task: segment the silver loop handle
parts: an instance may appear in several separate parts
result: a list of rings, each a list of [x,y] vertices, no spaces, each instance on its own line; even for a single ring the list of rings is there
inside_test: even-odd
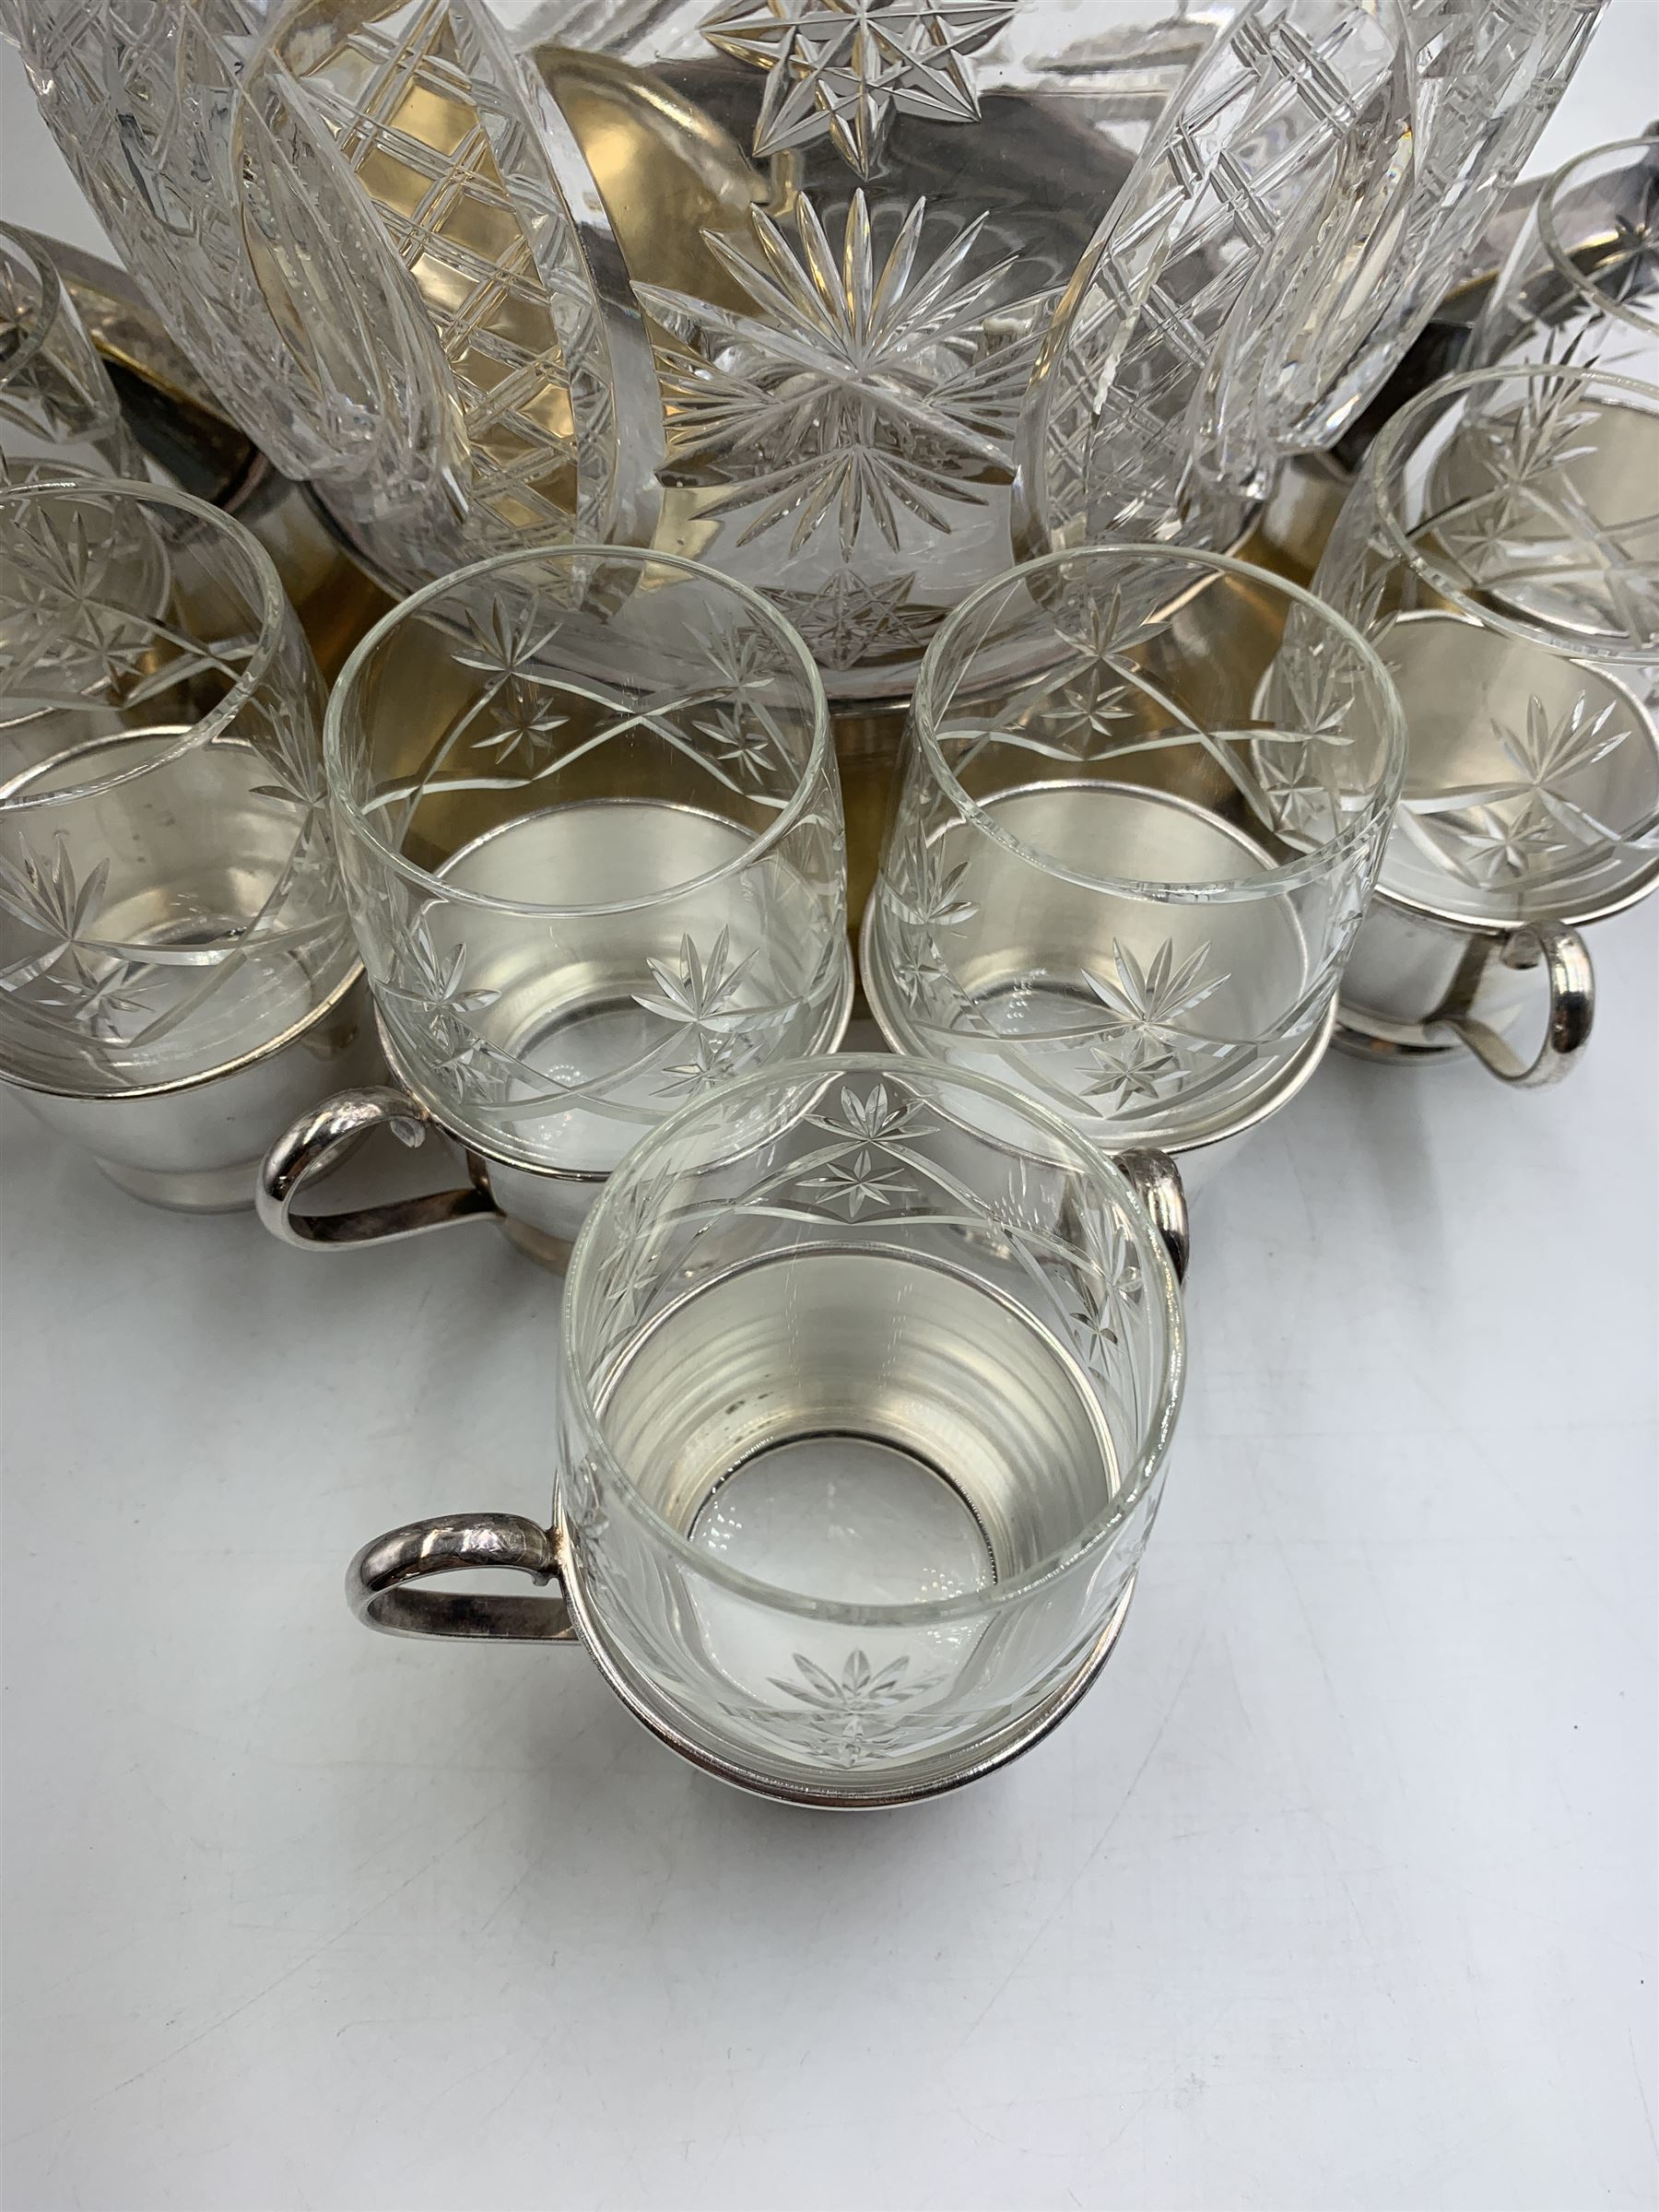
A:
[[[1184,1283],[1190,1256],[1190,1214],[1184,1189],[1175,1159],[1164,1152],[1149,1148],[1126,1151],[1114,1156],[1115,1163],[1130,1180],[1166,1247],[1178,1283]]]
[[[434,1574],[489,1568],[527,1574],[537,1585],[560,1583],[557,1546],[553,1533],[522,1515],[487,1513],[468,1516],[442,1516],[404,1525],[373,1539],[358,1553],[347,1573],[347,1595],[356,1617],[372,1628],[393,1635],[453,1637],[480,1640],[576,1641],[562,1590],[544,1597],[418,1590],[406,1586]]]
[[[483,1182],[331,1214],[296,1213],[295,1203],[306,1183],[335,1163],[344,1149],[377,1129],[388,1129],[403,1145],[418,1149],[432,1131],[442,1135],[441,1124],[403,1089],[379,1086],[342,1092],[296,1121],[273,1147],[260,1170],[255,1202],[260,1220],[279,1240],[300,1248],[338,1247],[406,1238],[476,1219],[498,1219],[500,1210]]]
[[[1569,1073],[1589,1040],[1593,1024],[1594,995],[1594,972],[1586,947],[1577,931],[1561,924],[1540,923],[1520,927],[1503,940],[1497,956],[1509,969],[1524,971],[1546,963],[1549,997],[1546,1035],[1535,1057],[1525,1063],[1491,1027],[1467,1015],[1446,1018],[1448,1025],[1488,1070],[1506,1083],[1521,1088],[1544,1088],[1558,1081]]]

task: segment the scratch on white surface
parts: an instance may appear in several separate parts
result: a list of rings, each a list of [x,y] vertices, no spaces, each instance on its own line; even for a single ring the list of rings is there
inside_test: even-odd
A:
[[[1627,2030],[1627,2041],[1637,2083],[1649,2138],[1659,2158],[1659,2135],[1655,2134],[1653,2113],[1649,2099],[1647,2084],[1643,2078],[1631,2031]]]
[[[1231,1572],[1231,1561],[1218,1575],[1194,1638],[1187,1664],[1162,1715],[1151,1743],[1128,1783],[1108,1823],[1056,1900],[960,2039],[957,2050],[965,2048],[1006,1991],[1027,1960],[1070,1900],[1084,1877],[1100,1855],[1133,1798],[1138,1783],[1158,1751],[1206,1644],[1211,1622]]]
[[[535,2042],[528,2058],[494,2103],[469,2124],[481,2137],[489,2123],[511,2100],[534,2070],[551,2041],[565,2023],[558,2019]]]
[[[1142,2099],[1135,2104],[1109,2138],[1097,2149],[1091,2148],[1088,2154],[1091,2160],[1100,2159],[1112,2151],[1128,2132],[1135,2123],[1172,2083],[1184,2062],[1179,2057],[1166,2073],[1156,2081]]]
[[[468,1840],[477,1830],[500,1813],[506,1801],[503,1797],[485,1812],[464,1831],[448,1841],[393,1888],[382,1893],[375,1901],[242,2001],[211,2021],[171,2050],[70,2109],[84,2113],[172,2064],[191,2049],[253,2007],[341,1941]],[[3,2139],[8,2144],[19,2144],[60,2123],[68,2115],[61,2115]]]

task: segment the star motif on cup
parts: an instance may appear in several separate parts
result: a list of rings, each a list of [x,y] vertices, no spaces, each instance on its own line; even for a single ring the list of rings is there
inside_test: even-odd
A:
[[[1618,830],[1597,817],[1569,788],[1576,778],[1603,762],[1630,734],[1611,702],[1594,714],[1583,696],[1553,717],[1535,694],[1529,700],[1524,727],[1493,724],[1498,745],[1516,772],[1482,784],[1458,787],[1403,803],[1401,820],[1435,858],[1477,887],[1488,888],[1547,870],[1566,856],[1612,850],[1620,842]]]
[[[1203,978],[1208,948],[1202,945],[1184,961],[1176,965],[1172,940],[1164,940],[1143,971],[1133,950],[1120,942],[1113,946],[1114,981],[1088,973],[1088,983],[1112,1018],[1099,1031],[1103,1039],[1133,1037],[1167,1053],[1182,1037],[1179,1023],[1229,980],[1225,973]]]
[[[1109,1380],[1115,1376],[1125,1361],[1124,1343],[1131,1337],[1135,1316],[1143,1302],[1144,1285],[1138,1254],[1132,1236],[1114,1209],[1109,1217],[1093,1224],[1088,1265],[1077,1267],[1066,1312],[1077,1347],[1093,1371]]]
[[[862,1096],[843,1082],[839,1088],[839,1096],[833,1107],[821,1107],[807,1117],[812,1124],[834,1135],[851,1135],[862,1146],[881,1146],[902,1140],[914,1141],[935,1133],[933,1124],[921,1118],[922,1109],[918,1100],[890,1093],[886,1082],[878,1080]]]
[[[858,1219],[867,1208],[882,1210],[920,1195],[915,1187],[897,1167],[885,1163],[888,1156],[869,1147],[863,1147],[828,1164],[818,1175],[802,1180],[799,1188],[827,1207],[844,1206],[848,1220]]]
[[[994,38],[1016,13],[1016,0],[724,0],[702,21],[703,35],[718,51],[767,72],[767,83],[753,142],[758,159],[829,138],[861,179],[876,173],[895,113],[907,113],[935,123],[973,123],[981,111],[967,57]]]
[[[77,880],[64,833],[59,832],[49,858],[22,846],[17,865],[0,860],[0,906],[40,939],[0,972],[0,988],[21,995],[30,989],[32,1004],[103,1041],[118,1037],[122,1016],[141,1016],[150,1010],[141,990],[134,988],[145,972],[140,965],[104,947],[96,935],[112,864],[102,856]]]
[[[808,1709],[815,1744],[842,1767],[858,1767],[897,1741],[897,1724],[888,1717],[893,1710],[934,1686],[919,1680],[906,1681],[912,1662],[903,1654],[877,1668],[861,1648],[850,1652],[838,1677],[799,1652],[791,1655],[802,1680],[773,1677],[772,1687]]]
[[[652,957],[647,961],[657,986],[656,993],[635,993],[635,1003],[646,1011],[682,1029],[692,1057],[666,1071],[662,1088],[664,1095],[694,1095],[734,1070],[746,1040],[735,1025],[741,1022],[749,1030],[772,1027],[784,1008],[743,1006],[740,994],[755,955],[731,959],[728,930],[722,928],[706,958],[688,934],[682,936],[677,965]]]
[[[378,988],[415,1027],[437,1073],[462,1088],[495,1061],[495,1049],[473,1024],[476,1017],[494,1006],[501,994],[494,988],[465,987],[467,951],[464,943],[441,947],[433,935],[434,915],[427,910],[418,916],[402,948],[401,971],[394,982],[389,975]]]
[[[1182,1060],[1168,1047],[1139,1033],[1126,1032],[1109,1038],[1093,1048],[1100,1078],[1087,1086],[1084,1094],[1087,1099],[1104,1098],[1118,1111],[1140,1102],[1156,1103],[1160,1096],[1160,1084],[1183,1073]]]

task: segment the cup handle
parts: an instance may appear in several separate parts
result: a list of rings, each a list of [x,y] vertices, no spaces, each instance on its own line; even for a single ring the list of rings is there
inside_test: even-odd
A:
[[[347,1594],[355,1616],[371,1628],[394,1635],[567,1642],[577,1641],[562,1593],[556,1539],[552,1532],[520,1515],[488,1513],[466,1516],[441,1516],[401,1526],[373,1539],[358,1553],[347,1573]],[[525,1573],[538,1585],[556,1584],[559,1594],[541,1597],[418,1590],[406,1586],[430,1575],[483,1568]]]
[[[1524,971],[1546,963],[1549,995],[1547,1024],[1544,1041],[1531,1063],[1524,1062],[1494,1030],[1466,1014],[1441,1018],[1484,1066],[1504,1082],[1522,1088],[1542,1088],[1559,1080],[1570,1072],[1590,1038],[1594,1014],[1594,989],[1593,966],[1582,937],[1572,928],[1547,922],[1519,927],[1505,938],[1496,955],[1509,969]]]
[[[1177,1163],[1169,1154],[1154,1149],[1136,1149],[1115,1155],[1115,1163],[1130,1180],[1165,1244],[1178,1282],[1184,1283],[1190,1256],[1190,1220],[1188,1205]]]
[[[266,1229],[282,1241],[300,1248],[338,1247],[415,1236],[477,1218],[500,1218],[500,1211],[487,1187],[476,1184],[331,1214],[296,1213],[294,1204],[304,1185],[336,1161],[342,1148],[382,1126],[413,1149],[441,1126],[420,1104],[401,1088],[375,1086],[339,1093],[296,1121],[273,1147],[261,1167],[256,1194],[256,1211]]]

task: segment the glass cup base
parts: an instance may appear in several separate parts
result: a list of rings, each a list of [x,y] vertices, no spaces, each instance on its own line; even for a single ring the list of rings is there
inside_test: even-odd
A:
[[[1079,1666],[1050,1697],[1006,1728],[946,1758],[920,1765],[912,1773],[887,1769],[862,1785],[820,1774],[795,1778],[738,1763],[686,1732],[683,1723],[666,1710],[640,1674],[604,1642],[581,1590],[580,1576],[570,1570],[570,1546],[561,1530],[557,1546],[563,1566],[560,1578],[571,1624],[606,1680],[634,1718],[671,1748],[716,1779],[751,1794],[776,1802],[830,1811],[892,1809],[932,1800],[983,1778],[1030,1750],[1070,1714],[1103,1672],[1124,1626],[1137,1577],[1132,1573],[1107,1622]]]

